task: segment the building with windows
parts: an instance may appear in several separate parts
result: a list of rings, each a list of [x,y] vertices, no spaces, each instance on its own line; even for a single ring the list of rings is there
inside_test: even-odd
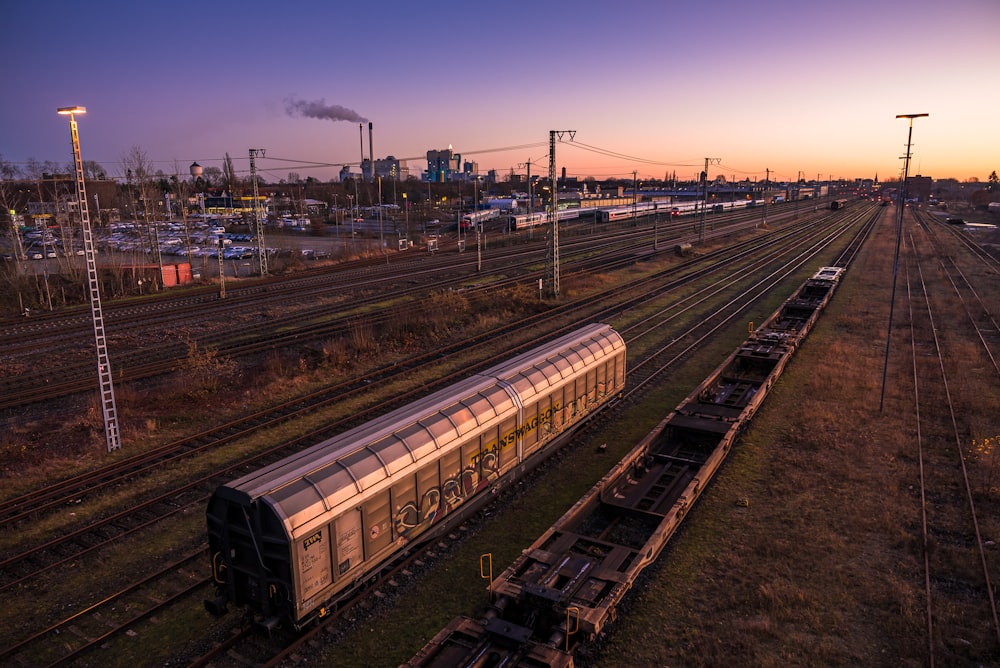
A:
[[[349,165],[344,165],[339,172],[338,177],[341,183],[345,182],[350,179],[360,178],[361,175],[357,173],[353,173]]]
[[[440,183],[453,181],[458,178],[461,162],[461,155],[454,152],[450,145],[447,150],[430,150],[426,152],[427,162],[427,170],[424,175],[424,180],[428,182],[436,182]]]
[[[375,176],[388,180],[405,181],[409,176],[409,169],[405,160],[400,160],[389,154],[386,158],[375,160]]]

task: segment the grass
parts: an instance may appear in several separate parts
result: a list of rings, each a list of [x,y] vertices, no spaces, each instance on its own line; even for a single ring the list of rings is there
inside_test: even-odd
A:
[[[579,665],[651,666],[925,665],[926,649],[921,545],[913,533],[919,531],[912,412],[904,407],[909,387],[904,364],[890,366],[888,410],[878,413],[887,314],[885,244],[892,239],[884,228],[841,287],[833,303],[769,397],[762,410],[659,563],[644,578],[618,624]],[[989,642],[965,650],[951,650],[951,659],[990,656]],[[945,606],[939,613],[945,628],[952,628],[959,611]],[[961,406],[991,405],[997,398],[995,389],[989,395]],[[734,503],[737,497],[749,499],[749,508]],[[950,328],[956,336],[962,328],[956,319]],[[976,645],[978,632],[964,636]]]

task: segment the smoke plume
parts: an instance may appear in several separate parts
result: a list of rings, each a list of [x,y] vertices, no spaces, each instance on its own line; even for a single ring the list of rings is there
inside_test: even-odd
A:
[[[296,115],[324,120],[339,121],[368,122],[367,119],[350,109],[339,105],[327,105],[324,99],[309,101],[304,100],[286,99],[286,111],[291,117]]]

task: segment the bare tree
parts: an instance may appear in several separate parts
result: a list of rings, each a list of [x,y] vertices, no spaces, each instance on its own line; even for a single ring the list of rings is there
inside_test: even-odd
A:
[[[136,144],[121,156],[122,164],[126,171],[130,193],[135,186],[142,207],[143,229],[144,236],[143,243],[154,259],[159,263],[159,248],[155,242],[154,235],[151,225],[150,210],[158,200],[153,165],[145,151]]]
[[[107,171],[98,163],[95,161],[87,160],[82,162],[85,178],[89,180],[103,180],[107,179]],[[71,167],[70,172],[75,171],[75,167]]]
[[[53,161],[49,160],[41,162],[33,158],[28,158],[24,172],[29,179],[36,181],[40,181],[45,174],[53,174],[59,172],[60,168],[59,164]]]
[[[175,189],[176,195],[182,218],[185,241],[185,248],[188,262],[193,268],[193,261],[191,253],[191,242],[190,233],[187,216],[188,201],[191,190],[191,184],[180,176],[180,167],[175,160],[174,169],[174,174],[171,178],[171,182]]]
[[[223,174],[221,169],[219,167],[209,166],[204,168],[202,178],[207,186],[213,186],[217,185],[221,182]]]
[[[0,153],[0,218],[8,219],[9,225],[3,226],[8,229],[11,236],[11,245],[14,250],[14,256],[18,263],[24,259],[24,251],[20,234],[17,225],[15,214],[11,213],[24,206],[23,188],[20,187],[22,175],[18,166],[5,160]]]
[[[230,196],[235,196],[240,186],[240,180],[235,171],[231,158],[227,151],[223,165],[223,186],[228,192]]]

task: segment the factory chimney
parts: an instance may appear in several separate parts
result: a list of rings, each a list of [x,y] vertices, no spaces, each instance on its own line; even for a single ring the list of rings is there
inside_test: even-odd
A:
[[[369,130],[369,139],[370,159],[371,179],[374,183],[375,179],[375,168],[373,148],[373,123],[369,122],[368,126]]]

